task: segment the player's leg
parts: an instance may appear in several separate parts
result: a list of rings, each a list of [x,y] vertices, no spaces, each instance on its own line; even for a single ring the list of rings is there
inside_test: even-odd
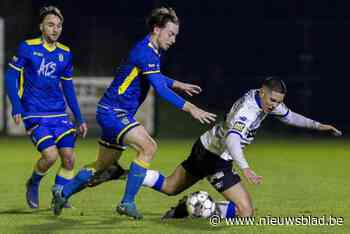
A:
[[[106,146],[99,145],[99,149],[97,159],[93,162],[83,167],[71,181],[63,186],[55,186],[53,189],[53,211],[55,215],[59,215],[62,211],[62,209],[72,195],[82,190],[87,187],[88,183],[91,181],[95,174],[106,169],[116,161],[116,159],[119,159],[122,153],[122,151],[105,147]]]
[[[244,217],[251,216],[253,213],[252,202],[249,194],[241,182],[239,175],[232,170],[232,163],[219,158],[216,164],[220,165],[220,170],[213,174],[207,177],[208,180],[216,190],[222,194],[227,200],[223,202],[217,202],[217,207],[220,211],[220,215],[224,218],[232,218],[238,215]]]
[[[76,139],[75,131],[76,132],[72,125],[61,127],[56,129],[57,133],[56,141],[56,145],[58,149],[61,160],[61,164],[56,175],[55,180],[55,185],[59,185],[63,186],[71,181],[74,176],[75,155],[74,150]]]
[[[151,170],[147,170],[145,178],[143,181],[142,185],[148,187],[165,194],[170,196],[174,196],[180,193],[190,187],[197,182],[199,178],[193,176],[185,170],[183,166],[180,163],[169,177],[165,177],[157,171]]]
[[[57,159],[59,154],[55,145],[54,138],[48,128],[42,126],[36,125],[35,128],[30,130],[30,136],[33,142],[37,149],[41,153],[39,160],[35,163],[34,169],[31,176],[27,181],[26,186],[26,199],[29,207],[34,208],[39,208],[39,188],[40,182]]]
[[[220,210],[222,217],[233,217],[236,215],[235,214],[241,217],[248,217],[253,215],[253,208],[251,198],[248,192],[245,188],[242,183],[239,182],[222,192],[222,194],[227,200],[228,201],[220,202],[216,202],[217,206]],[[236,209],[237,210],[233,210],[235,205]]]
[[[130,165],[126,187],[122,200],[117,207],[117,213],[124,214],[138,219],[143,217],[137,210],[135,204],[135,197],[139,190],[146,175],[147,169],[149,165],[152,160],[157,149],[156,143],[149,135],[144,127],[139,125],[132,128],[132,129],[125,133],[123,140],[125,144],[130,146],[136,150],[137,154],[136,158]]]
[[[120,158],[122,151],[117,150],[113,149],[107,148],[99,144],[98,155],[96,161],[86,165],[80,170],[71,182],[64,186],[63,192],[63,196],[68,199],[69,197],[85,188],[95,175],[102,171],[106,170],[107,168],[115,162],[115,160]]]
[[[61,164],[56,175],[55,180],[55,185],[53,186],[63,186],[71,182],[74,176],[75,152],[74,154],[73,146],[71,147],[63,147],[58,149],[61,159]],[[65,208],[72,208],[72,206],[68,203],[66,203],[64,207]]]

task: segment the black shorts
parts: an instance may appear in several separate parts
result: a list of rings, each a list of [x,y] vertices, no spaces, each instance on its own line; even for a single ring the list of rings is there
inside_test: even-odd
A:
[[[181,164],[186,171],[193,176],[199,179],[207,178],[207,179],[217,191],[222,192],[236,184],[241,181],[240,177],[237,173],[233,171],[232,165],[232,161],[227,161],[221,158],[220,156],[210,152],[202,144],[199,138],[193,145],[191,153],[188,158],[181,163]]]

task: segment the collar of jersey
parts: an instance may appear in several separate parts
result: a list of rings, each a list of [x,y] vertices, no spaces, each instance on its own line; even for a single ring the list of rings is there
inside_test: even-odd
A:
[[[255,93],[255,100],[257,104],[259,107],[260,108],[262,108],[261,103],[260,96],[259,95],[259,91],[258,89]]]
[[[155,53],[156,53],[159,57],[161,53],[159,52],[161,51],[158,51],[152,42],[150,38],[151,38],[151,34],[150,33],[147,37],[147,41],[148,41],[147,45],[151,48],[152,48]]]
[[[55,50],[57,47],[55,42],[55,46],[53,47],[49,47],[49,46],[40,36],[40,40],[42,45],[47,51],[51,52]]]

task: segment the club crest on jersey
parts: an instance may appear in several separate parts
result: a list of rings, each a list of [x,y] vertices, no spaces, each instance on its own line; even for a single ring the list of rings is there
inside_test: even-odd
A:
[[[244,129],[246,125],[245,123],[239,122],[235,122],[233,126],[233,129],[237,130],[238,132],[242,132]]]
[[[45,58],[43,58],[41,62],[39,70],[37,72],[39,76],[41,76],[50,77],[56,70],[56,63],[52,62],[45,63]]]
[[[64,57],[63,54],[59,54],[59,61],[62,62],[64,61]]]
[[[124,125],[128,125],[130,122],[127,117],[125,117],[121,119],[121,121]]]

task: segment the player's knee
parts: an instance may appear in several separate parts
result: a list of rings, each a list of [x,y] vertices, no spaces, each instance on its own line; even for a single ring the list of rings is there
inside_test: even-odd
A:
[[[70,171],[74,169],[74,167],[75,161],[73,157],[69,158],[64,158],[62,161],[62,167],[65,168],[65,169]]]
[[[165,188],[167,189],[162,189],[162,192],[165,194],[169,196],[175,196],[179,194],[181,192],[173,188]]]
[[[245,202],[237,204],[238,214],[239,216],[244,217],[248,217],[253,216],[253,209],[252,205],[248,202]]]
[[[58,157],[58,154],[56,153],[48,153],[50,154],[46,154],[42,156],[42,158],[44,162],[44,164],[45,164],[49,167],[53,165],[56,161]]]
[[[174,196],[178,195],[181,191],[180,188],[179,190],[175,184],[168,183],[170,182],[165,182],[162,187],[162,192],[167,195],[170,196]]]
[[[157,150],[157,145],[155,141],[150,141],[149,143],[145,144],[145,145],[142,150],[143,156],[146,159],[144,160],[150,161],[152,160]]]

